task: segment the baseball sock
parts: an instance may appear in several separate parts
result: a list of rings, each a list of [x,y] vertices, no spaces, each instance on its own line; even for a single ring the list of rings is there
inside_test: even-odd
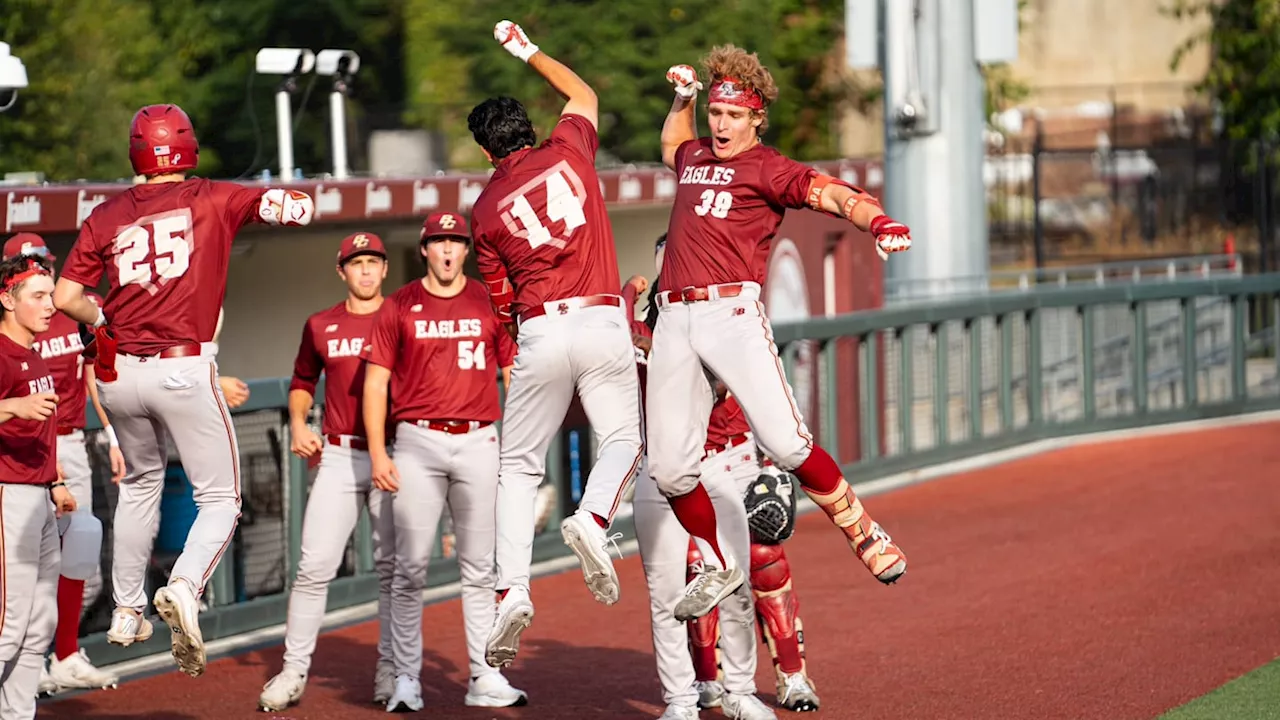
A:
[[[58,580],[57,597],[57,626],[55,634],[55,655],[59,661],[79,651],[78,638],[85,581],[75,580],[60,576]]]
[[[843,477],[839,467],[830,454],[815,444],[808,457],[793,471],[804,489],[824,495],[831,493],[838,487]]]
[[[727,563],[717,541],[717,526],[715,508],[704,486],[699,482],[692,491],[683,495],[668,498],[668,502],[681,525],[689,534],[705,542],[715,554],[722,568],[727,567]]]

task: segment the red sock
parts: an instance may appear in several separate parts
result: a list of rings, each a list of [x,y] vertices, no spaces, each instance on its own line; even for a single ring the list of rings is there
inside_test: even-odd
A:
[[[608,526],[608,520],[600,515],[594,513],[590,513],[592,517],[596,522],[602,529],[606,529]]]
[[[57,597],[57,626],[55,634],[55,656],[61,661],[79,650],[78,639],[85,581],[81,580],[73,580],[60,576],[58,580]]]
[[[804,488],[820,494],[828,494],[835,490],[843,476],[838,465],[830,455],[820,447],[815,445],[807,459],[798,467],[794,469],[794,473]]]
[[[726,566],[726,561],[716,540],[717,532],[716,513],[712,502],[704,486],[699,482],[692,491],[684,495],[668,498],[669,503],[682,527],[691,535],[708,543],[716,555],[722,568]]]

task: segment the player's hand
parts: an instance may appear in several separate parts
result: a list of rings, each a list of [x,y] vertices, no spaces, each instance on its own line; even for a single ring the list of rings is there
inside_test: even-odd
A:
[[[77,508],[77,504],[75,498],[65,485],[55,487],[51,489],[51,500],[53,503],[56,517],[62,517],[64,514],[74,512]]]
[[[394,493],[399,490],[400,475],[389,455],[384,452],[372,457],[372,481],[374,486],[381,490]]]
[[[20,419],[36,421],[45,421],[55,414],[59,398],[54,392],[44,392],[13,399],[13,408],[14,416]]]
[[[532,43],[523,29],[517,24],[509,20],[502,20],[494,26],[494,37],[510,54],[527,63],[531,57],[539,51],[538,46]]]
[[[292,428],[291,437],[292,437],[290,451],[301,458],[309,458],[322,450],[322,442],[320,438],[310,427],[304,425],[299,427]]]
[[[637,295],[643,295],[648,288],[649,284],[647,279],[641,275],[633,275],[626,283],[634,288],[635,288]]]
[[[111,480],[114,484],[118,484],[123,478],[126,472],[126,463],[122,451],[119,447],[109,447],[109,457],[110,467],[112,475]]]
[[[651,339],[646,335],[639,333],[633,333],[632,336],[633,346],[643,351],[646,356],[648,355],[651,349],[652,343]]]
[[[904,224],[892,219],[886,215],[880,215],[871,221],[869,230],[875,238],[876,244],[876,249],[882,260],[887,261],[889,254],[908,250],[911,246],[910,229]]]
[[[219,377],[219,385],[226,399],[229,408],[237,408],[244,404],[249,398],[250,392],[248,385],[240,379],[233,377]]]
[[[666,75],[668,81],[672,83],[676,94],[687,99],[693,99],[699,91],[703,89],[703,84],[699,81],[696,70],[691,65],[674,65],[669,68]]]

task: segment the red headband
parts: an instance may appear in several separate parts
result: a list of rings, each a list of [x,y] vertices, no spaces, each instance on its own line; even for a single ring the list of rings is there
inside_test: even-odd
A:
[[[746,91],[741,82],[735,78],[725,77],[713,83],[710,90],[709,103],[724,103],[742,107],[755,111],[762,111],[765,105],[762,95],[757,91]]]
[[[49,273],[42,265],[35,261],[33,261],[29,264],[28,269],[15,275],[8,280],[0,290],[0,292],[7,292],[12,293],[13,289],[26,280],[37,275],[48,275]]]

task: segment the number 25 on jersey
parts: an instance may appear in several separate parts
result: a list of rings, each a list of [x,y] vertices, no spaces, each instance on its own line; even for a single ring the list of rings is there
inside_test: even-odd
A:
[[[567,162],[562,161],[527,183],[509,197],[510,209],[502,213],[508,228],[512,233],[527,240],[533,249],[548,244],[561,248],[575,229],[587,224],[583,208],[586,196],[582,180]],[[529,198],[532,192],[540,187],[544,190],[544,200],[541,207],[536,208]],[[563,222],[564,230],[561,236],[554,235],[547,225],[556,222]]]
[[[146,217],[122,230],[112,239],[120,286],[139,285],[151,294],[157,293],[162,285],[185,274],[190,266],[192,218],[190,210],[185,208]]]

